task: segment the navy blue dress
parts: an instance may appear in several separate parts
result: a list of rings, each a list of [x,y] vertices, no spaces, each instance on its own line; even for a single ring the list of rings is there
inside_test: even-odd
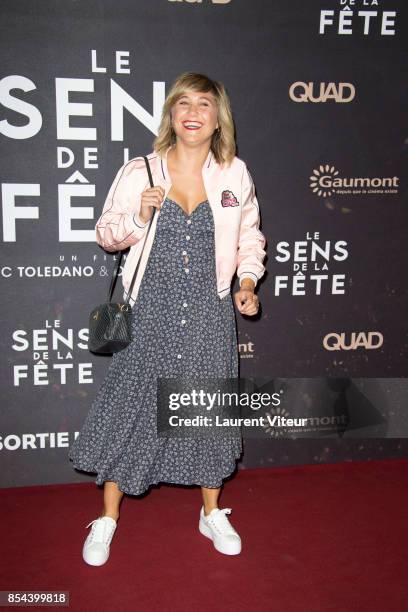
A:
[[[205,438],[175,438],[158,436],[156,426],[157,398],[157,377],[214,377],[237,378],[239,361],[235,313],[231,293],[220,300],[217,293],[213,214],[208,200],[201,202],[189,216],[174,200],[167,197],[160,211],[154,239],[133,311],[133,340],[127,348],[113,355],[109,367],[79,434],[69,450],[69,457],[77,469],[97,473],[96,485],[108,480],[115,481],[121,491],[134,495],[142,494],[153,484],[163,482],[217,488],[234,470],[242,451],[242,436]]]

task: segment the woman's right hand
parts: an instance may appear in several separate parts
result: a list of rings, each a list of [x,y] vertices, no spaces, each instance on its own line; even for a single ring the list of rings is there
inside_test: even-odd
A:
[[[153,213],[152,206],[160,210],[165,193],[164,187],[159,186],[155,186],[149,188],[145,190],[141,193],[141,205],[139,215],[140,218],[143,223],[147,223],[150,219]]]

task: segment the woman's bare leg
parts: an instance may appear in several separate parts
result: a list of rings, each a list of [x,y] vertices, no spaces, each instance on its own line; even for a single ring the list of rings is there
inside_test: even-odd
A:
[[[209,488],[201,487],[204,509],[204,515],[208,515],[213,509],[218,507],[217,503],[221,488]]]
[[[108,516],[112,518],[117,521],[119,517],[119,511],[120,503],[123,497],[124,493],[120,491],[115,481],[105,481],[104,486],[104,507],[101,516]]]

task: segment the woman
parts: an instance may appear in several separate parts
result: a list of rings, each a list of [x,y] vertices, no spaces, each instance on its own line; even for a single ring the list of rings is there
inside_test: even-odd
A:
[[[244,162],[235,156],[234,128],[228,96],[222,84],[198,73],[184,73],[173,84],[163,107],[162,118],[153,152],[148,155],[154,183],[151,188],[143,158],[132,159],[120,168],[112,185],[96,227],[97,242],[109,252],[130,248],[122,275],[126,298],[136,264],[140,262],[130,301],[133,307],[133,341],[125,349],[113,355],[108,371],[80,433],[68,455],[78,469],[97,473],[96,484],[104,484],[104,507],[101,515],[86,527],[93,526],[83,546],[83,559],[91,565],[101,565],[107,561],[111,542],[119,517],[119,506],[124,493],[139,495],[158,482],[201,486],[203,504],[200,510],[199,529],[221,553],[235,555],[241,551],[241,539],[226,516],[232,509],[217,507],[223,479],[232,473],[242,452],[242,438],[158,438],[156,427],[156,401],[157,377],[196,376],[238,378],[238,352],[235,315],[230,281],[237,270],[240,288],[234,295],[235,306],[242,315],[253,316],[259,311],[259,301],[253,290],[264,272],[265,239],[259,228],[259,210],[252,179]]]

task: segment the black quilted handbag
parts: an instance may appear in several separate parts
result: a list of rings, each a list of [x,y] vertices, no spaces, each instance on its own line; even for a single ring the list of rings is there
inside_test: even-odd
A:
[[[98,306],[92,310],[89,319],[89,333],[88,348],[91,352],[99,354],[110,354],[121,351],[128,346],[132,339],[132,331],[131,327],[132,317],[132,309],[129,303],[144,247],[156,210],[153,206],[153,212],[144,241],[142,249],[128,292],[127,297],[125,302],[111,302],[122,258],[122,251],[118,251],[120,254],[115,265],[108,292],[108,301]],[[152,187],[154,186],[151,172],[147,157],[143,156],[145,161],[150,183]]]

